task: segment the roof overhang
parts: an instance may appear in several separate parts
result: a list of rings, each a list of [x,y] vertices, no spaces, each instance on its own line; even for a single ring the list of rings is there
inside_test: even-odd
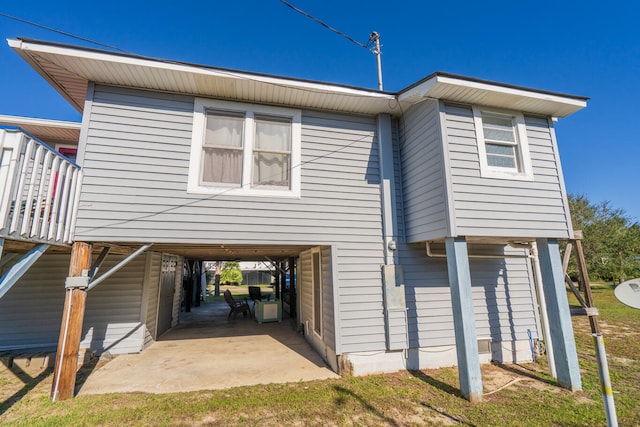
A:
[[[339,111],[350,113],[373,114],[384,112],[398,114],[399,110],[394,94],[359,88],[217,68],[158,59],[25,39],[8,39],[9,45],[78,110],[82,112],[89,82],[127,87],[269,104],[282,105],[304,108]]]
[[[77,145],[82,123],[21,117],[17,116],[0,115],[0,126],[18,127],[39,139],[47,143],[55,143]]]
[[[454,102],[527,112],[555,117],[565,117],[585,107],[587,102],[588,98],[540,90],[477,79],[447,73],[437,72],[417,83],[400,92],[397,99],[403,104],[414,104],[425,99],[439,99]]]
[[[510,85],[440,72],[435,73],[397,93],[387,92],[349,86],[199,65],[28,39],[8,39],[9,45],[78,110],[82,112],[89,82],[102,84],[257,103],[358,114],[375,114],[386,113],[398,116],[413,105],[427,99],[435,99],[514,110],[556,117],[564,117],[585,107],[587,98]]]

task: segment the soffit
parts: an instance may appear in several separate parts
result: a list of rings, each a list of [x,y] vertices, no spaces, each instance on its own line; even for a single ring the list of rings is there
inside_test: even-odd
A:
[[[301,108],[328,110],[359,114],[376,114],[384,112],[399,115],[400,109],[393,94],[364,89],[236,71],[128,55],[92,50],[70,46],[23,40],[9,40],[9,45],[31,65],[78,110],[82,111],[89,82],[210,97]]]
[[[588,98],[545,91],[493,82],[445,73],[435,73],[421,81],[400,92],[398,97],[400,102],[404,104],[413,104],[426,99],[438,99],[446,101],[519,111],[555,117],[565,117],[585,107]]]
[[[82,112],[89,82],[128,87],[258,103],[359,114],[375,114],[386,113],[398,116],[409,107],[426,99],[433,99],[513,110],[555,117],[564,117],[585,107],[587,98],[510,85],[440,72],[435,73],[397,93],[385,92],[361,88],[184,63],[26,39],[11,39],[8,44],[37,71],[77,109]]]
[[[77,145],[79,138],[81,123],[38,119],[13,116],[0,115],[0,125],[5,126],[18,127],[35,137],[48,144],[54,144],[58,143],[72,145]]]

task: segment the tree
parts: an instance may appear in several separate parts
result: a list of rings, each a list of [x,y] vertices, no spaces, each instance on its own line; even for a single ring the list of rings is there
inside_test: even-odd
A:
[[[583,246],[585,258],[590,278],[595,280],[620,281],[640,276],[640,226],[637,222],[633,222],[624,210],[612,207],[608,201],[595,204],[589,201],[585,195],[568,195],[569,203],[574,230],[583,230]],[[574,261],[569,266],[569,274],[573,277],[577,277],[577,268]]]
[[[238,262],[230,261],[225,263],[221,271],[220,276],[220,281],[223,283],[238,283],[236,284],[242,283],[243,279],[241,270]]]

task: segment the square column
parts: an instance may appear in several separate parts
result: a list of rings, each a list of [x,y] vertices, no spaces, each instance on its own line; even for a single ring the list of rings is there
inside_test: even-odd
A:
[[[538,255],[548,315],[550,336],[552,344],[558,382],[561,386],[574,391],[581,389],[581,380],[576,347],[572,326],[570,310],[565,287],[563,269],[557,239],[537,239]]]
[[[470,272],[467,245],[465,238],[446,238],[446,252],[452,304],[460,387],[461,391],[466,398],[472,402],[479,402],[482,398],[482,382],[474,314]]]

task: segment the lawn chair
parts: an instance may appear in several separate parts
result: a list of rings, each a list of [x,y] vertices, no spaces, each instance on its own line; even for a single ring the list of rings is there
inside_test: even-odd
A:
[[[228,321],[233,314],[235,319],[235,313],[242,312],[245,318],[247,317],[247,313],[251,314],[249,306],[246,300],[242,301],[236,301],[229,290],[224,290],[224,298],[227,303],[230,307],[230,311],[228,317]]]

